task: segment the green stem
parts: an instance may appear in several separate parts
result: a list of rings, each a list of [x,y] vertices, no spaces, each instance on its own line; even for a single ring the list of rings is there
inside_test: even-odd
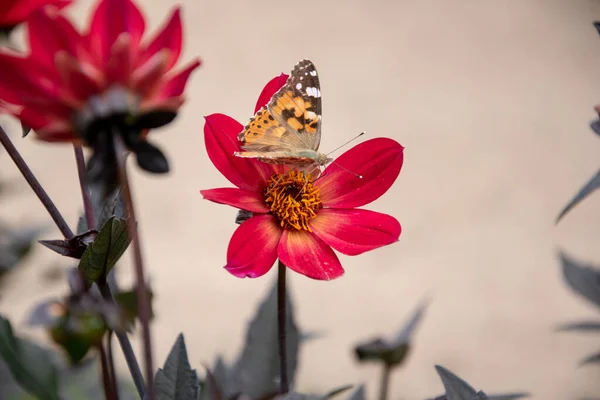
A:
[[[287,363],[286,331],[286,273],[287,267],[280,261],[278,261],[277,301],[278,333],[279,356],[280,378],[280,390],[281,394],[286,394],[289,390]]]
[[[126,167],[126,148],[121,137],[118,132],[113,135],[115,156],[117,163],[119,179],[127,208],[129,217],[127,225],[129,237],[132,243],[136,278],[136,288],[139,317],[142,327],[142,334],[144,351],[147,387],[146,395],[149,400],[156,400],[156,393],[154,385],[154,371],[152,354],[151,335],[149,326],[150,312],[149,294],[144,275],[144,268],[142,256],[140,240],[138,235],[134,205]]]
[[[387,400],[390,380],[391,370],[391,366],[386,363],[385,363],[383,367],[380,390],[379,400]]]

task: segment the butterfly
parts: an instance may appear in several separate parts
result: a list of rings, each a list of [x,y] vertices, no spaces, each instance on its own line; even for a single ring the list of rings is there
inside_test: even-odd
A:
[[[333,159],[318,151],[321,137],[321,95],[318,75],[314,64],[309,60],[303,59],[295,66],[286,82],[272,97],[266,106],[258,110],[237,137],[243,151],[234,153],[237,157],[254,158],[266,163],[275,164],[285,164],[302,168],[324,166]]]

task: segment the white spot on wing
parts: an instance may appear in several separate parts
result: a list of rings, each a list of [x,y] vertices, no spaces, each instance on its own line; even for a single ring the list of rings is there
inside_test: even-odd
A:
[[[316,88],[312,87],[307,87],[306,90],[307,95],[312,97],[319,98],[320,96],[320,90]]]
[[[310,70],[310,74],[311,76],[315,76],[317,75],[317,71],[316,70],[312,70],[311,72]]]
[[[300,90],[302,88],[302,84],[300,83],[299,82],[296,86],[296,89]]]

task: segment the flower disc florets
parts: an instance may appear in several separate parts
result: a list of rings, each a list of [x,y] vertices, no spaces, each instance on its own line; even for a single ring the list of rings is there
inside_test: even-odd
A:
[[[276,174],[271,177],[264,191],[266,204],[270,207],[271,214],[275,215],[281,227],[285,229],[312,231],[308,222],[316,217],[318,210],[322,208],[322,204],[320,197],[319,189],[313,185],[310,174],[293,170],[283,175]]]

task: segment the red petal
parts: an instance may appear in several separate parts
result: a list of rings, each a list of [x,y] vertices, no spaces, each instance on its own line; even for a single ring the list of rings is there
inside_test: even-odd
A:
[[[56,59],[57,68],[61,75],[66,86],[71,94],[77,99],[84,102],[91,96],[100,93],[100,85],[82,71],[81,66],[77,61],[65,52],[58,52]]]
[[[108,61],[106,73],[106,79],[108,85],[116,83],[127,85],[131,76],[132,69],[131,42],[130,37],[128,33],[122,33],[118,38],[111,50],[111,54]]]
[[[278,248],[278,255],[282,263],[291,269],[310,278],[318,280],[331,280],[343,275],[344,271],[336,255],[329,245],[311,233],[306,231],[300,231],[284,230]]]
[[[234,152],[241,151],[238,144],[237,135],[242,131],[243,126],[232,118],[222,114],[213,114],[206,117],[204,129],[205,144],[209,157],[215,166],[231,183],[240,188],[260,192],[265,187],[268,180],[277,171],[272,166],[256,160],[242,158],[234,156]]]
[[[88,36],[89,44],[93,53],[97,55],[102,65],[105,66],[108,61],[111,51],[113,45],[121,34],[125,32],[129,32],[131,39],[131,50],[133,54],[137,53],[140,41],[145,29],[145,23],[144,18],[137,6],[130,0],[101,0],[93,15]]]
[[[77,50],[77,44],[81,40],[81,36],[72,24],[63,16],[57,13],[50,13],[46,9],[33,13],[27,24],[30,47],[31,58],[43,65],[50,70],[55,69],[55,57],[57,52],[62,51],[67,51],[71,56],[76,56]]]
[[[255,109],[254,113],[266,105],[274,94],[285,84],[288,78],[288,75],[282,73],[282,74],[274,78],[267,83],[258,98]]]
[[[375,138],[364,142],[352,148],[343,154],[328,166],[316,183],[320,190],[320,195],[324,206],[335,208],[351,208],[363,206],[377,199],[389,189],[399,175],[403,162],[403,147],[394,140],[387,138]],[[362,176],[362,178],[358,178],[355,174]]]
[[[0,53],[0,75],[2,78],[2,85],[0,85],[0,98],[5,101],[15,104],[23,104],[24,99],[34,98],[41,102],[56,102],[60,93],[57,87],[57,83],[53,81],[53,77],[47,74],[47,69],[39,64],[23,58],[13,56],[8,54]]]
[[[216,188],[218,189],[201,190],[200,192],[205,199],[218,203],[228,205],[255,213],[266,213],[270,211],[264,202],[264,198],[261,194],[254,191],[250,191],[236,188]]]
[[[59,9],[68,5],[73,1],[69,0],[2,0],[0,3],[0,26],[6,27],[18,24],[26,21],[30,17],[32,13],[41,8],[48,5],[53,5]]]
[[[260,277],[270,270],[277,258],[277,248],[281,235],[281,230],[275,221],[274,217],[270,215],[259,215],[251,218],[240,225],[234,233],[230,241],[227,252],[227,264],[224,268],[232,274],[241,278],[248,277],[253,278]]]
[[[161,99],[180,96],[182,95],[185,89],[188,80],[192,72],[201,65],[200,59],[195,59],[185,68],[176,74],[169,78],[166,82],[162,84],[156,95],[157,98]]]
[[[169,20],[150,42],[150,43],[144,51],[143,49],[138,62],[139,66],[151,58],[155,54],[163,49],[168,49],[170,56],[167,66],[167,70],[170,70],[175,64],[180,56],[183,40],[182,26],[181,22],[180,9],[178,6],[172,14]]]
[[[154,55],[154,57],[141,68],[137,69],[132,76],[132,89],[142,97],[148,97],[152,96],[154,91],[158,88],[166,71],[166,65],[168,61],[168,51],[165,50]]]
[[[398,221],[389,215],[361,209],[340,210],[332,209],[324,209],[319,211],[318,216],[309,223],[315,234],[331,247],[344,254],[351,255],[357,255],[398,241],[401,231],[401,227]]]

